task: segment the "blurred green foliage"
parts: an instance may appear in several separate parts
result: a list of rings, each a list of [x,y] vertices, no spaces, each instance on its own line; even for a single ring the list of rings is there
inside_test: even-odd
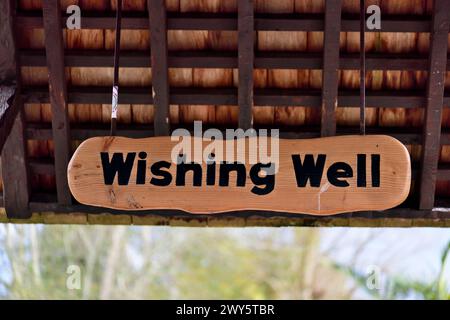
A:
[[[367,276],[350,266],[338,265],[321,248],[320,228],[278,229],[275,236],[271,229],[210,229],[206,228],[196,229],[174,228],[152,228],[116,226],[78,226],[2,225],[0,229],[0,298],[7,299],[344,299],[357,297],[361,290],[366,292],[365,297],[394,299],[409,296],[412,291],[421,293],[423,299],[449,299],[449,294],[443,279],[443,272],[449,249],[444,250],[440,278],[431,284],[389,278],[383,290],[368,290],[366,284]],[[66,282],[69,276],[67,269],[71,264],[80,267],[80,290],[67,289]]]

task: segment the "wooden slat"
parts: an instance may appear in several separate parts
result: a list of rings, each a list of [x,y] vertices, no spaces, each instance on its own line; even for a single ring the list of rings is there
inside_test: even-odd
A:
[[[194,51],[183,51],[173,52],[169,51],[168,64],[170,68],[238,68],[238,57],[236,52]],[[255,68],[270,69],[321,69],[323,64],[323,55],[316,53],[294,52],[256,52],[254,59]],[[402,56],[383,53],[367,54],[366,55],[366,70],[428,70],[428,57],[417,55]],[[113,67],[113,52],[106,50],[65,50],[65,67]],[[151,67],[150,51],[123,51],[120,56],[120,67],[137,68]],[[35,67],[46,66],[45,50],[35,49],[23,49],[19,51],[21,65]],[[346,70],[359,69],[359,62],[358,55],[341,52],[339,62],[339,69]],[[450,71],[450,59],[447,59],[447,70]]]
[[[67,166],[70,159],[70,130],[68,117],[67,92],[64,64],[64,49],[62,28],[60,16],[61,12],[59,1],[43,0],[43,9],[46,53],[49,73],[49,91],[52,114],[52,122],[53,138],[55,149],[55,173],[58,202],[61,204],[70,204],[72,200],[67,180]]]
[[[330,0],[325,2],[325,25],[324,38],[323,61],[322,84],[321,126],[321,136],[334,136],[336,132],[336,116],[335,112],[338,104],[338,85],[339,81],[338,77],[339,61],[339,40],[341,25],[341,9],[342,5],[341,0]]]
[[[166,12],[164,0],[147,0],[150,21],[149,23],[149,27],[151,35],[151,49],[152,79],[152,92],[154,108],[154,123],[155,135],[168,135],[169,131],[169,91],[168,68],[167,30]]]
[[[422,134],[415,128],[389,128],[387,131],[386,128],[368,127],[367,134],[386,134],[391,136],[408,145],[416,145],[422,143]],[[76,140],[83,140],[97,136],[105,136],[109,135],[109,126],[104,124],[76,124],[71,127],[72,138]],[[47,140],[52,139],[52,131],[50,125],[43,123],[27,123],[26,138],[34,140]],[[297,139],[316,138],[320,136],[320,129],[316,126],[307,126],[295,131],[280,129],[280,138],[291,139]],[[144,125],[118,125],[118,135],[133,138],[143,138],[149,136],[148,130],[148,126]],[[346,127],[337,129],[337,135],[359,134],[359,127]],[[440,141],[442,145],[450,145],[450,131],[442,131]],[[188,126],[180,126],[191,131],[193,130]],[[208,129],[208,126],[203,129]],[[176,128],[181,127],[177,125]]]
[[[429,209],[434,206],[434,202],[436,182],[436,178],[440,149],[440,144],[441,120],[444,91],[444,84],[447,56],[447,42],[449,29],[450,11],[450,0],[434,0],[432,29],[430,49],[429,74],[427,88],[427,99],[423,137],[423,149],[421,163],[422,165],[420,177],[420,209]]]
[[[314,14],[255,14],[255,31],[268,31],[272,30],[287,31],[324,31],[324,20],[320,15]],[[172,13],[168,16],[167,27],[170,30],[238,30],[238,23],[235,15],[224,13],[193,14],[189,13]],[[383,15],[382,28],[383,32],[429,32],[431,29],[431,24],[428,17],[399,15],[397,16]],[[84,29],[114,29],[115,23],[115,19],[113,15],[102,12],[100,17],[98,13],[93,15],[85,14],[81,20],[81,27]],[[122,21],[122,25],[123,29],[144,29],[148,27],[148,18],[139,14],[127,15],[125,14]],[[31,12],[31,13],[26,12],[19,14],[18,23],[22,26],[32,28],[42,28],[42,17],[37,13]],[[342,20],[342,31],[351,31],[355,32],[359,31],[359,18],[357,17],[344,17]],[[62,20],[64,26],[67,18],[63,16]],[[379,32],[379,30],[375,29],[366,32]]]
[[[254,17],[253,0],[242,0],[238,2],[238,74],[239,78],[238,91],[239,119],[239,127],[246,130],[252,127],[253,121],[252,117],[253,97],[253,78],[254,56]]]
[[[284,89],[254,89],[254,104],[260,106],[298,106],[321,107],[321,98],[320,91],[316,90]],[[172,88],[170,96],[170,104],[211,105],[224,105],[237,106],[237,90],[233,88]],[[367,91],[367,102],[368,108],[373,107],[396,108],[400,105],[404,108],[424,108],[426,101],[425,94],[417,90],[412,91]],[[110,89],[105,87],[70,87],[68,94],[68,102],[80,104],[105,104],[110,103]],[[153,104],[153,99],[149,92],[152,88],[146,87],[123,87],[119,99],[119,103],[126,104]],[[25,103],[49,103],[48,87],[28,86],[21,89]],[[354,90],[340,90],[338,98],[338,107],[359,107],[359,92]],[[444,107],[450,107],[450,92],[444,96]]]

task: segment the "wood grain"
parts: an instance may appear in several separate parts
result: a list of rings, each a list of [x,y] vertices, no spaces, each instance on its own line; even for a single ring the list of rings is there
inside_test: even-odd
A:
[[[30,218],[31,214],[28,207],[30,196],[30,182],[26,157],[26,153],[24,140],[24,118],[23,111],[19,111],[9,136],[5,144],[1,155],[2,163],[2,176],[4,184],[4,189],[3,194],[6,213],[9,218]]]
[[[335,0],[331,1],[327,1],[325,5],[325,24],[324,39],[323,62],[323,70],[325,70],[322,74],[322,95],[321,118],[321,134],[323,137],[330,136],[334,136],[336,133],[336,111],[338,103],[339,65],[339,40],[341,25],[341,8],[342,2],[339,0]]]
[[[253,78],[254,56],[254,17],[253,0],[242,0],[238,2],[238,74],[239,78],[238,91],[239,115],[239,127],[245,129],[252,127],[253,121],[252,117],[253,97]]]
[[[0,122],[1,127],[0,132],[1,136],[0,140],[4,143],[1,155],[2,166],[1,166],[3,185],[3,202],[8,218],[29,218],[31,214],[28,209],[30,194],[30,182],[28,174],[28,169],[26,157],[26,143],[24,135],[24,119],[23,102],[20,96],[22,86],[17,62],[16,33],[14,25],[14,21],[16,18],[16,1],[9,0],[0,2],[0,49],[0,85],[16,87],[14,89],[16,94],[10,107],[5,112]],[[5,97],[5,105],[10,99]]]
[[[429,58],[429,76],[427,86],[427,99],[424,124],[423,125],[423,151],[421,159],[422,169],[420,179],[420,201],[419,205],[420,209],[433,209],[437,176],[437,169],[439,160],[441,123],[444,98],[445,75],[447,56],[447,40],[450,24],[450,13],[448,9],[450,6],[450,0],[435,0],[433,11],[433,24],[431,36],[431,48]]]
[[[154,126],[156,135],[168,135],[169,131],[169,89],[168,66],[167,30],[167,24],[165,2],[161,0],[148,0],[149,23],[149,27],[151,42],[152,86],[152,92],[154,108]]]
[[[264,195],[256,195],[251,191],[255,185],[249,175],[251,165],[246,159],[246,184],[241,187],[236,187],[236,172],[231,173],[228,187],[218,185],[219,165],[216,165],[216,183],[206,186],[206,164],[202,162],[202,186],[193,186],[192,172],[186,174],[186,186],[175,186],[177,164],[171,163],[171,151],[178,141],[171,141],[171,137],[157,137],[141,139],[132,139],[121,137],[98,137],[87,140],[80,145],[69,164],[68,173],[69,186],[74,197],[82,204],[126,210],[175,209],[195,213],[211,213],[241,210],[268,210],[317,215],[324,215],[366,210],[383,210],[394,207],[402,203],[408,195],[411,179],[411,168],[409,155],[405,147],[398,141],[390,136],[345,136],[303,140],[279,140],[279,169],[275,176],[274,190]],[[107,152],[110,160],[113,153],[132,153],[136,154],[128,185],[119,185],[116,176],[112,185],[105,185],[100,152]],[[305,187],[298,187],[292,157],[298,154],[304,160],[306,154],[312,154],[316,161],[319,154],[326,154],[326,160],[321,181],[319,187],[311,187],[309,179]],[[347,162],[354,172],[352,177],[342,179],[349,183],[349,187],[337,187],[328,180],[327,171],[334,162]],[[162,187],[151,184],[150,179],[154,177],[149,168],[157,161],[169,161],[171,165],[169,171],[173,180],[168,186]],[[366,187],[357,186],[357,154],[367,154],[366,173]],[[137,161],[139,152],[147,152],[146,174],[144,184],[136,185]],[[373,154],[380,155],[380,187],[373,187],[371,158]],[[209,145],[209,141],[198,138],[190,138],[192,145],[203,142],[203,148]]]
[[[70,125],[68,115],[67,83],[64,62],[64,44],[61,20],[59,18],[61,10],[59,3],[54,1],[46,0],[43,3],[43,13],[45,36],[46,53],[49,78],[49,94],[51,106],[53,139],[55,147],[55,171],[58,201],[61,204],[71,204],[72,200],[68,187],[66,176],[66,170],[70,157]]]

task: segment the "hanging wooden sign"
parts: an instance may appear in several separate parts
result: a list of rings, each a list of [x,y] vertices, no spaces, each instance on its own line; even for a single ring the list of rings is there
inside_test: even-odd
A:
[[[266,139],[263,146],[258,138],[213,141],[197,137],[183,137],[184,145],[170,137],[156,137],[141,139],[132,139],[121,137],[98,137],[87,140],[79,146],[68,166],[68,180],[72,194],[80,203],[123,210],[178,209],[193,213],[212,213],[243,210],[264,210],[324,215],[366,210],[383,210],[400,205],[408,195],[411,181],[410,158],[407,150],[400,142],[389,136],[341,136],[306,140]],[[229,154],[246,156],[239,161],[230,161]],[[271,152],[270,157],[262,157],[263,152]]]

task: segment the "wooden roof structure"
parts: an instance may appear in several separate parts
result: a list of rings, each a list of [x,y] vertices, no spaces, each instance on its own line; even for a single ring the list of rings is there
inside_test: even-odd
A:
[[[1,116],[1,130],[11,131],[1,154],[3,187],[0,206],[5,208],[0,215],[0,222],[140,224],[185,226],[368,226],[373,227],[450,226],[450,197],[436,196],[436,181],[450,181],[450,164],[439,162],[441,146],[450,145],[450,131],[441,127],[442,111],[450,107],[450,93],[444,90],[446,72],[450,70],[448,51],[450,16],[450,0],[435,0],[430,14],[416,15],[382,15],[382,31],[396,33],[430,33],[430,49],[427,55],[409,54],[367,53],[367,70],[410,70],[428,72],[426,90],[383,90],[367,92],[367,105],[387,109],[401,107],[408,110],[423,109],[425,116],[421,127],[367,127],[367,134],[385,134],[393,136],[406,145],[422,145],[421,161],[413,162],[414,189],[408,200],[399,207],[383,212],[363,212],[324,217],[268,212],[249,211],[209,215],[194,215],[177,211],[124,212],[81,205],[74,202],[67,184],[67,165],[71,155],[71,141],[110,134],[107,125],[70,124],[67,105],[109,104],[111,99],[110,87],[81,87],[67,84],[65,67],[113,67],[113,56],[107,50],[65,50],[63,31],[67,18],[58,1],[42,0],[42,10],[26,11],[18,9],[17,1],[7,0],[0,3],[0,21],[8,21],[0,27],[0,85],[14,84],[15,96],[2,104],[9,106]],[[359,108],[360,100],[359,91],[338,89],[338,71],[359,69],[359,54],[340,53],[340,32],[359,32],[359,16],[341,13],[343,0],[327,0],[323,14],[255,13],[255,0],[237,0],[237,12],[201,13],[167,12],[164,0],[148,0],[146,11],[123,13],[122,29],[149,29],[151,51],[122,51],[120,65],[124,68],[152,68],[152,87],[121,87],[120,104],[150,104],[154,106],[153,125],[119,125],[117,134],[134,138],[168,134],[179,125],[167,123],[171,104],[238,106],[238,128],[253,127],[252,112],[254,106],[301,106],[320,111],[320,125],[292,127],[280,131],[281,138],[307,138],[359,133],[359,127],[337,127],[336,108]],[[237,32],[238,51],[169,51],[167,30],[225,30]],[[254,50],[255,33],[260,31],[324,32],[323,51],[316,53]],[[169,84],[169,68],[229,68],[238,70],[238,87],[214,88],[176,88]],[[323,69],[321,89],[255,88],[253,73],[255,69]],[[45,35],[45,49],[21,49],[16,46],[18,27],[43,28]],[[90,12],[81,19],[83,29],[115,29],[114,12]],[[23,105],[27,103],[50,103],[52,114],[51,124],[26,121]],[[48,86],[25,85],[21,84],[20,67],[48,67]],[[31,140],[54,140],[54,158],[30,158],[27,154],[27,142]],[[54,192],[41,192],[32,189],[30,177],[33,173],[55,176],[56,186]],[[2,131],[0,142],[8,135]]]

